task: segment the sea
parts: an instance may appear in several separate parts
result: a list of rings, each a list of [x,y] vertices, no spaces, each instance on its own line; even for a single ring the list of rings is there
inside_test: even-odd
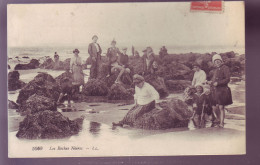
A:
[[[56,47],[52,46],[54,47],[9,47],[8,50],[8,56],[9,60],[11,60],[18,56],[20,60],[23,59],[22,61],[27,58],[22,58],[24,57],[28,57],[31,59],[33,58],[41,60],[48,56],[53,57],[56,51],[59,55],[61,60],[64,60],[73,56],[73,51],[75,48],[79,49],[81,58],[85,61],[89,56],[88,52],[88,48],[87,46],[75,47]],[[192,52],[195,53],[209,53],[214,52],[221,53],[233,51],[239,55],[244,54],[245,54],[245,48],[243,47],[225,47],[221,46],[209,47],[192,47],[186,46],[188,47],[181,46],[183,47],[177,46],[179,47],[173,46],[166,46],[167,49],[169,54],[173,54],[188,53]],[[127,54],[132,56],[132,47],[139,52],[142,57],[142,52],[145,48],[146,47],[136,46],[129,46]],[[159,54],[159,51],[161,46],[153,47],[153,49],[155,54]],[[105,56],[107,51],[108,47],[102,47],[103,52],[101,56]]]

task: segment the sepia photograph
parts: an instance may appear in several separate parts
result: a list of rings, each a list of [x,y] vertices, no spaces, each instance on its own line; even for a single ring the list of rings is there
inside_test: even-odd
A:
[[[105,3],[63,3],[41,4],[8,4],[7,9],[8,91],[8,158],[87,157],[142,156],[213,155],[246,155],[246,140],[245,33],[245,6],[243,1],[197,1],[195,2],[159,2]]]

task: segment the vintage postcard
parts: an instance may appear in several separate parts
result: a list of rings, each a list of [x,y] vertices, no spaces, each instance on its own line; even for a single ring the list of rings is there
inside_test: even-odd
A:
[[[204,1],[200,2],[160,2],[138,3],[84,3],[30,4],[8,4],[8,22],[8,154],[10,158],[71,157],[146,156],[201,155],[237,155],[246,153],[245,52],[245,29],[244,2],[240,1]]]

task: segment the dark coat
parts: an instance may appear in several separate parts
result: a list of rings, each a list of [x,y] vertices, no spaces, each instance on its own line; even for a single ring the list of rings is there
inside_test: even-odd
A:
[[[99,46],[99,51],[97,50],[95,44],[94,43],[90,43],[88,47],[88,52],[91,57],[100,58],[101,58],[101,56],[102,50],[99,44],[97,42],[98,48]]]
[[[215,69],[213,75],[212,80],[213,84],[215,82],[217,82],[217,86],[216,87],[212,87],[211,92],[212,90],[212,95],[214,102],[214,104],[225,105],[229,105],[233,103],[232,98],[232,96],[230,88],[229,89],[228,84],[230,81],[230,72],[229,68],[225,65],[221,65],[221,66]]]
[[[152,65],[155,60],[155,55],[154,54],[150,55],[152,56],[152,58],[149,63],[148,66],[146,62],[147,56],[147,54],[143,55],[142,59],[143,57],[143,67],[144,65],[143,70],[145,74],[153,73],[153,69]]]

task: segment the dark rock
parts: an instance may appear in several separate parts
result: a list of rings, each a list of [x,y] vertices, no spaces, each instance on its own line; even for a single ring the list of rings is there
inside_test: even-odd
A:
[[[22,113],[25,112],[27,113],[25,114],[32,113],[30,114],[36,113],[40,111],[48,110],[53,111],[57,111],[57,106],[55,101],[50,98],[43,96],[35,94],[34,94],[31,96],[20,106],[18,111]]]
[[[71,76],[73,76],[71,72],[67,71],[63,73],[62,74],[55,78],[56,83],[60,86],[61,86],[62,82],[66,79],[68,79],[72,81],[73,77]]]
[[[169,101],[165,101],[158,104],[156,105],[160,107],[161,108],[156,108],[144,114],[137,118],[133,124],[134,127],[144,129],[151,129],[158,130],[174,128],[183,127],[187,127],[188,125],[189,120],[192,115],[192,111],[189,111],[188,106],[183,101],[176,99],[172,99]]]
[[[131,56],[129,56],[129,67],[130,65],[133,69],[132,68],[132,72],[133,76],[135,74],[140,74],[144,72],[144,69],[143,58],[139,57]]]
[[[33,59],[27,64],[17,64],[14,69],[17,70],[23,70],[34,69],[38,68],[40,64],[39,61],[40,60]]]
[[[40,68],[47,69],[53,69],[54,63],[54,62],[51,58],[47,58],[40,66]]]
[[[168,96],[169,94],[168,90],[165,84],[164,79],[158,76],[152,74],[150,75],[145,76],[145,81],[151,85],[156,89],[160,96],[160,98],[164,98]]]
[[[109,90],[109,89],[104,81],[97,79],[90,79],[83,87],[83,89],[82,93],[87,96],[106,96],[108,94]]]
[[[11,109],[18,109],[19,106],[14,102],[10,100],[8,100],[8,108]]]
[[[179,92],[184,91],[187,87],[191,86],[191,81],[185,80],[167,80],[166,83],[166,85],[169,91],[170,90],[172,92]]]
[[[21,104],[25,102],[28,98],[34,94],[40,95],[49,98],[53,99],[53,100],[57,101],[60,93],[60,91],[59,87],[54,78],[50,75],[46,73],[39,73],[35,78],[23,87],[20,91],[17,99],[17,103]]]
[[[70,62],[71,58],[68,58],[62,62],[62,66],[64,70],[69,70],[70,68]]]
[[[110,91],[108,95],[108,99],[111,100],[133,100],[134,98],[134,89],[127,89],[121,84],[115,84],[111,86]]]
[[[8,69],[11,69],[10,65],[8,63]]]
[[[82,128],[83,118],[78,118],[74,120],[70,120],[59,112],[55,111],[56,112],[45,110],[47,111],[42,111],[34,114],[30,114],[26,116],[24,120],[19,124],[19,130],[16,135],[18,138],[29,139],[53,139],[69,137],[78,133]]]
[[[8,91],[14,91],[18,89],[20,89],[26,85],[27,84],[22,81],[20,79],[19,81],[20,75],[18,71],[11,71],[13,72],[9,72],[8,75]]]
[[[26,56],[21,57],[23,58],[30,59],[28,58],[30,57]]]

